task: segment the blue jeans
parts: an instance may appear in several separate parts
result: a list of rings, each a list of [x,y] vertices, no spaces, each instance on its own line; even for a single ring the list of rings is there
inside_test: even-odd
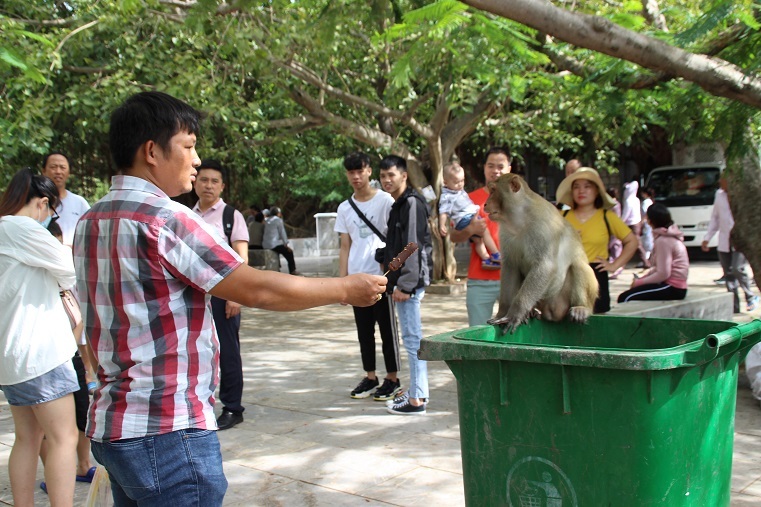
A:
[[[494,315],[494,304],[498,300],[500,291],[500,282],[488,280],[471,280],[469,279],[467,283],[466,304],[468,315],[469,326],[486,325],[488,320]]]
[[[215,431],[194,429],[185,429],[159,435],[108,442],[92,441],[92,452],[96,460],[106,468],[109,474],[115,507],[139,506],[148,507],[221,506],[227,487],[227,481],[223,473],[220,445]]]
[[[396,303],[403,343],[408,355],[408,363],[410,378],[410,386],[408,391],[410,398],[429,398],[427,367],[427,362],[418,358],[418,352],[422,338],[422,329],[420,309],[420,304],[425,294],[425,290],[419,289],[406,301]]]

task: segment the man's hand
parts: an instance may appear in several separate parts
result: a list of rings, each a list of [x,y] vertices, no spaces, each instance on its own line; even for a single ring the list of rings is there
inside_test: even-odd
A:
[[[708,241],[706,241],[704,240],[701,244],[701,250],[705,252],[709,252],[710,250],[709,246],[708,245]]]
[[[379,298],[386,290],[387,280],[385,276],[364,274],[365,273],[358,273],[341,278],[345,284],[347,295],[346,300],[341,302],[360,307],[365,307],[374,305],[380,298]]]
[[[392,298],[394,302],[403,302],[408,301],[411,297],[411,295],[403,292],[397,287],[396,286],[392,294]]]
[[[458,243],[467,242],[471,236],[479,236],[483,237],[487,228],[485,220],[479,216],[475,216],[468,226],[461,230],[455,230],[450,231],[450,238],[452,242]]]
[[[226,304],[225,313],[227,320],[240,314],[241,309],[241,305],[232,301],[227,300]]]

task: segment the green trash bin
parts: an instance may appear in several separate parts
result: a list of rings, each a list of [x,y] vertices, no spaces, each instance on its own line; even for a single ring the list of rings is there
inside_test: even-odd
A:
[[[761,340],[761,321],[738,325],[731,322],[604,316],[592,316],[586,326],[533,320],[510,335],[493,326],[479,326],[423,339],[419,353],[423,360],[445,360],[457,379],[459,415],[466,505],[472,506],[552,507],[649,506],[729,506],[738,365],[752,345]]]

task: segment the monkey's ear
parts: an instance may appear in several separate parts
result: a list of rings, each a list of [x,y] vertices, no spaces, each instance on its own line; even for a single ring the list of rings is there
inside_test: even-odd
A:
[[[510,190],[514,193],[516,193],[521,190],[521,182],[519,178],[517,177],[512,177],[514,178],[510,178],[509,182],[510,186]]]
[[[486,187],[488,191],[490,194],[493,193],[496,188],[496,183],[494,182],[489,182]]]

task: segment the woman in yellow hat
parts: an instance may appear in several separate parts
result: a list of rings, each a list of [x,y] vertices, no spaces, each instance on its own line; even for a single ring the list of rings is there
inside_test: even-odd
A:
[[[607,212],[615,206],[615,201],[608,195],[599,174],[593,168],[583,167],[561,181],[557,193],[558,201],[572,208],[562,212],[567,221],[579,232],[588,260],[596,275],[599,283],[599,295],[594,306],[594,313],[604,313],[610,310],[610,300],[608,275],[625,266],[637,250],[638,240],[629,227],[613,212]],[[621,254],[613,261],[609,261],[608,246],[611,236],[622,240],[623,246]]]

